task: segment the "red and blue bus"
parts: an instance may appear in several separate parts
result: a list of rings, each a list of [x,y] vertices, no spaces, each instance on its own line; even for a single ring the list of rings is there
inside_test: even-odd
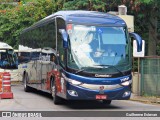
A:
[[[92,11],[77,11],[60,11],[53,14],[43,19],[26,29],[21,32],[20,39],[20,45],[29,49],[27,56],[19,56],[19,63],[21,66],[21,70],[22,78],[24,85],[24,90],[29,91],[31,87],[40,90],[51,93],[55,104],[60,104],[63,99],[72,100],[100,100],[106,104],[110,104],[112,100],[126,100],[130,98],[131,94],[132,75],[131,74],[132,65],[131,44],[131,36],[137,41],[137,51],[141,52],[142,48],[142,42],[141,38],[138,34],[134,33],[129,33],[125,21],[118,17],[110,14],[100,12]]]

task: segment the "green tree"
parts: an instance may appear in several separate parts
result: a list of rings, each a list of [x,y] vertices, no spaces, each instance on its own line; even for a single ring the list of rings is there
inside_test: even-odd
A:
[[[117,8],[118,4],[122,3],[121,2],[120,0],[72,0],[74,1],[69,1],[64,3],[63,8],[63,10],[79,10],[77,9],[84,10],[97,11],[101,11],[105,12],[111,10],[115,10],[113,9]]]
[[[16,6],[8,4],[0,4],[0,10],[5,10],[6,12],[4,13],[0,12],[0,41],[4,41],[15,47],[17,47],[19,38],[18,37],[20,33],[24,28],[28,27],[36,22],[41,19],[57,11],[62,10],[90,10],[107,12],[110,11],[118,10],[118,5],[124,4],[127,6],[128,10],[128,14],[131,14],[135,16],[135,31],[142,35],[142,38],[146,40],[146,41],[149,45],[151,51],[155,51],[153,53],[151,52],[150,54],[155,54],[156,48],[155,46],[158,46],[157,49],[159,52],[159,39],[157,36],[157,26],[156,22],[159,17],[160,1],[156,0],[22,0],[23,4]]]
[[[159,45],[158,46],[160,38],[158,37],[157,24],[158,26],[157,22],[159,18],[160,20],[160,14],[159,16],[160,10],[160,1],[158,0],[123,0],[122,2],[128,6],[129,10],[129,12],[135,16],[135,30],[142,35],[142,37],[146,42],[147,43],[146,45],[148,49],[146,49],[148,55],[155,55],[159,52],[156,51],[160,51],[160,50],[157,50],[160,48]]]
[[[6,13],[0,13],[1,18],[0,21],[0,41],[2,41],[6,42],[15,48],[17,48],[18,47],[19,37],[20,32],[25,28],[30,26],[39,20],[55,12],[55,5],[54,1],[50,0],[46,0],[42,1],[43,0],[38,0],[34,2],[27,2],[24,4],[20,4],[22,5],[15,6],[11,8],[10,7],[6,7],[7,5],[4,8],[1,4],[0,7],[1,8],[5,9]]]

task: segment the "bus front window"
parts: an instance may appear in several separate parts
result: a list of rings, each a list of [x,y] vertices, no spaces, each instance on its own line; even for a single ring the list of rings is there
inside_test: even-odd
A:
[[[118,72],[117,69],[121,71],[125,71],[131,69],[130,54],[129,48],[130,48],[129,40],[127,34],[126,28],[124,27],[113,27],[95,26],[75,25],[72,24],[72,28],[71,26],[67,31],[69,35],[70,41],[69,40],[68,60],[68,66],[71,68],[80,70],[86,68],[92,68],[92,69],[86,69],[87,72],[93,72],[93,70],[94,69],[99,68],[105,68],[102,70],[106,73],[109,69],[110,72]],[[96,72],[103,72],[98,70],[94,70]]]
[[[18,65],[18,60],[16,55],[13,50],[0,50],[0,68],[5,69],[16,69]]]

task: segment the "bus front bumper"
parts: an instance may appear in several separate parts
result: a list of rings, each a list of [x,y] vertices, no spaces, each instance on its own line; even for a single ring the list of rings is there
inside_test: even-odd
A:
[[[105,100],[125,100],[130,99],[131,93],[131,85],[126,86],[116,85],[116,87],[112,85],[113,86],[107,85],[109,86],[105,85],[104,86],[102,85],[92,85],[88,87],[89,86],[76,86],[72,85],[69,83],[67,83],[67,91],[66,91],[68,101],[69,100],[94,100],[98,99],[100,100],[104,99]]]

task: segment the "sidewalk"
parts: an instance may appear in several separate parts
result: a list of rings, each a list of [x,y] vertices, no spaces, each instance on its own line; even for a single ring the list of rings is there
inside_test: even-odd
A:
[[[159,104],[160,106],[160,96],[158,99],[158,97],[144,96],[139,96],[135,94],[132,93],[131,96],[130,100],[135,101],[137,101],[149,104]]]

